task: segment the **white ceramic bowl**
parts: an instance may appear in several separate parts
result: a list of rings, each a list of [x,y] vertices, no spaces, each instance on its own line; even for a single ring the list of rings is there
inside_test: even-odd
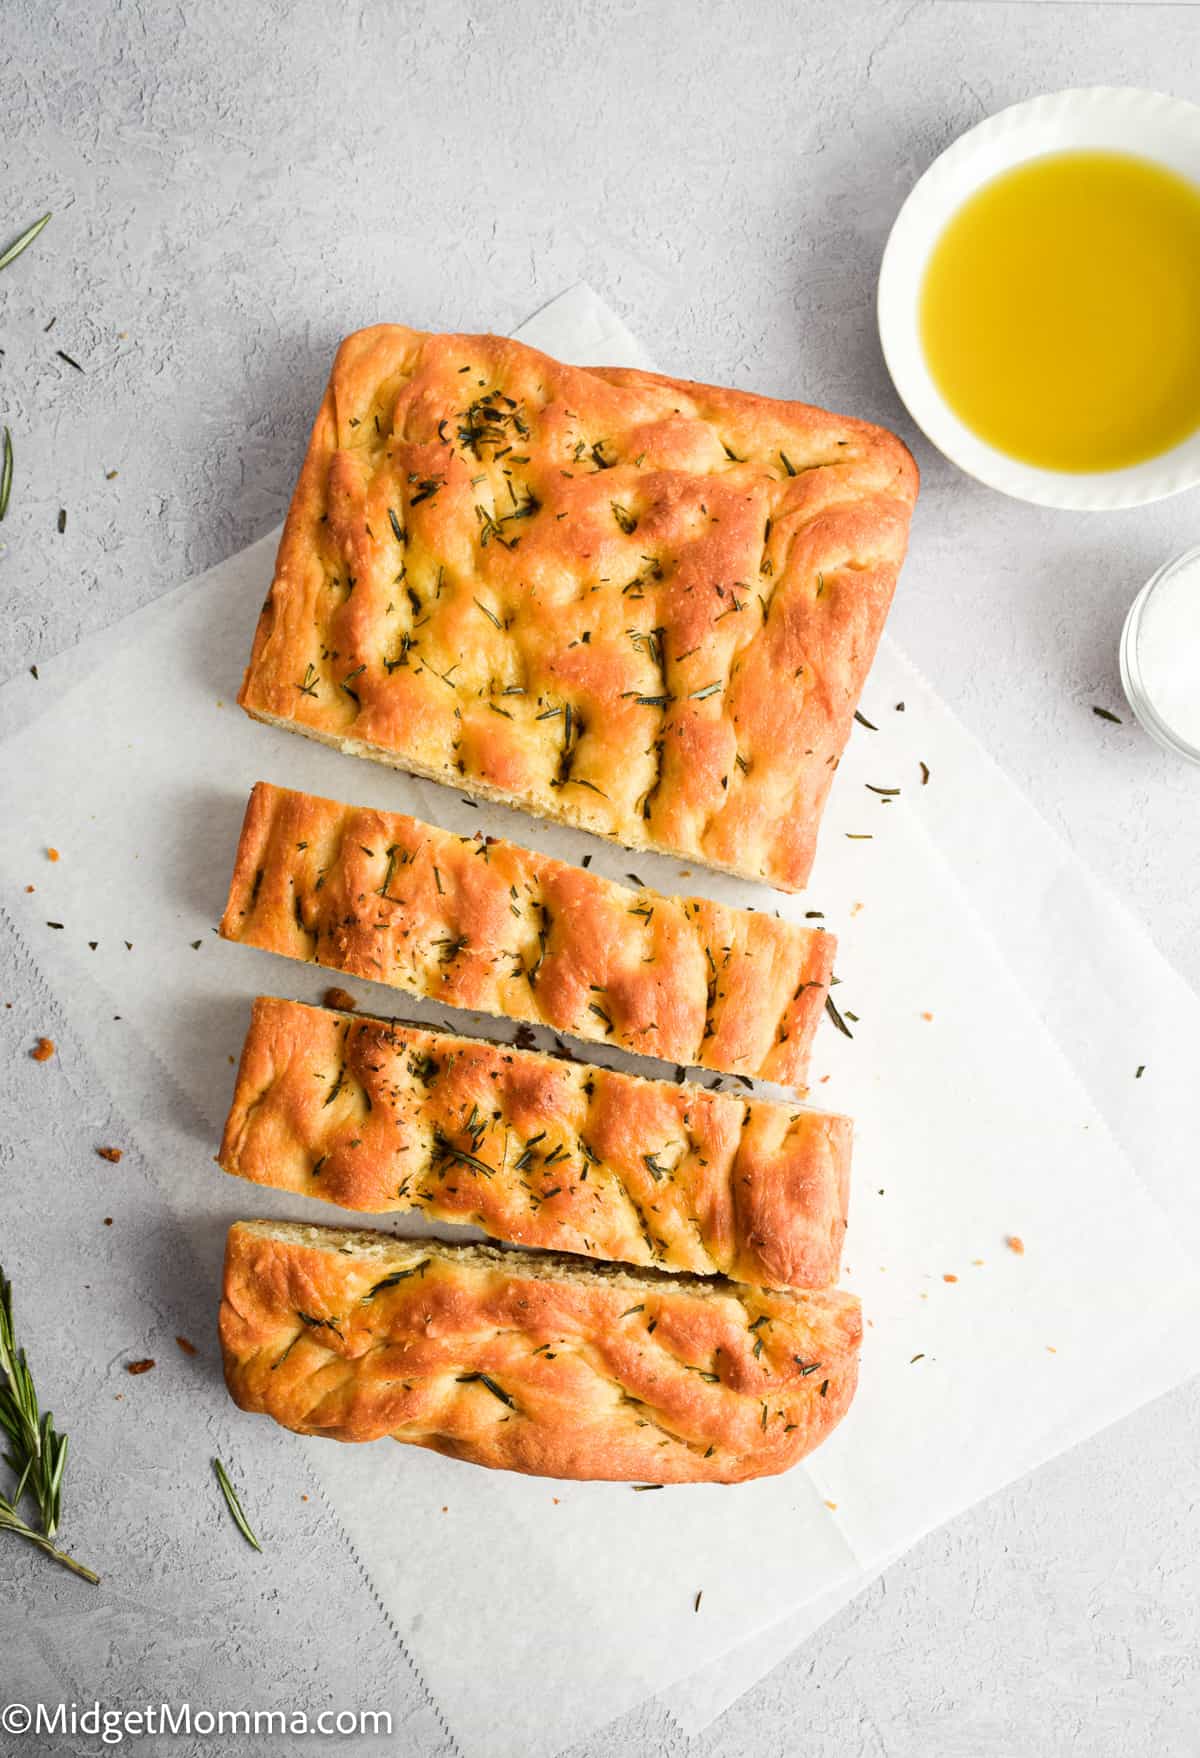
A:
[[[1156,592],[1180,572],[1200,561],[1200,546],[1196,546],[1163,565],[1144,586],[1130,607],[1122,633],[1119,652],[1121,678],[1126,697],[1139,723],[1162,747],[1200,766],[1200,749],[1177,732],[1163,716],[1143,675],[1140,645],[1143,618]]]
[[[944,400],[927,366],[919,335],[920,292],[931,251],[951,217],[979,187],[1001,173],[1032,158],[1063,150],[1095,149],[1125,151],[1156,161],[1200,184],[1200,107],[1163,94],[1129,88],[1095,87],[1046,95],[996,113],[963,135],[933,163],[911,191],[894,224],[883,255],[878,290],[879,327],[885,360],[897,389],[912,416],[933,444],[968,474],[1008,495],[1046,506],[1093,510],[1126,508],[1160,499],[1200,484],[1200,430],[1162,455],[1123,469],[1096,473],[1057,472],[1025,464],[990,446],[963,423]]]

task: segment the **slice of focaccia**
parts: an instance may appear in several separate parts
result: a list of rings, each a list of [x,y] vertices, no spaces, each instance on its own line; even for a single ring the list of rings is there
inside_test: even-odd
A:
[[[259,782],[249,799],[221,935],[442,1002],[531,1022],[662,1059],[795,1085],[803,1084],[812,1035],[824,1009],[836,943],[833,936],[762,913],[615,884],[594,873],[491,837],[466,838],[400,814],[349,806]]]
[[[564,1258],[258,1220],[235,1224],[228,1237],[219,1328],[227,1383],[236,1403],[300,1432],[359,1442],[389,1436],[482,1465],[559,1478],[735,1482],[785,1471],[818,1445],[847,1411],[855,1386],[862,1324],[858,1299],[840,1292],[782,1292],[591,1264]]]
[[[272,998],[256,1000],[219,1155],[220,1166],[235,1175],[363,1212],[415,1211],[441,1222],[470,1224],[503,1241],[678,1271],[724,1275],[752,1284],[822,1287],[836,1280],[846,1223],[851,1141],[850,1120],[810,1110],[637,1077],[538,1053]]]
[[[485,335],[434,335],[386,324],[352,334],[339,349],[295,493],[239,700],[250,714],[342,748],[638,847],[656,848],[794,891],[808,878],[821,812],[892,597],[917,491],[917,470],[906,448],[886,430],[805,405],[631,370],[570,368],[521,343]]]

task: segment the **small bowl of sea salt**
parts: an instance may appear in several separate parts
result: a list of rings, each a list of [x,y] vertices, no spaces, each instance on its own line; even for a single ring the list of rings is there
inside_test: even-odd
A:
[[[1199,545],[1165,564],[1151,577],[1132,604],[1123,629],[1120,648],[1121,677],[1126,696],[1140,724],[1162,746],[1200,764],[1200,549]]]

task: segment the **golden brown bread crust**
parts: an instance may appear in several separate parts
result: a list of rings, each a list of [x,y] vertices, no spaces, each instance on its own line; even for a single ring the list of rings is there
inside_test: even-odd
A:
[[[251,715],[396,766],[564,821],[633,847],[654,847],[792,890],[806,882],[824,800],[886,615],[905,548],[918,477],[908,450],[885,430],[804,405],[632,371],[569,368],[522,344],[490,336],[433,335],[383,324],[350,336],[339,349],[292,504],[239,700]]]
[[[576,1036],[673,1061],[799,1086],[804,1080],[812,1035],[824,1009],[836,943],[832,935],[700,898],[669,898],[643,888],[636,892],[574,866],[490,837],[465,838],[403,815],[349,806],[259,782],[248,803],[221,935],[464,1008],[548,1025]]]
[[[862,1322],[857,1299],[841,1292],[788,1293],[628,1272],[519,1253],[268,1222],[234,1224],[228,1236],[220,1327],[227,1385],[237,1404],[298,1431],[354,1442],[391,1436],[482,1465],[559,1478],[735,1482],[785,1471],[821,1442],[846,1412],[854,1392]]]
[[[417,1211],[439,1221],[476,1225],[496,1239],[676,1271],[723,1273],[746,1283],[822,1287],[837,1279],[848,1195],[851,1125],[847,1118],[627,1075],[532,1052],[262,996],[255,1002],[218,1160],[227,1172],[362,1212]]]

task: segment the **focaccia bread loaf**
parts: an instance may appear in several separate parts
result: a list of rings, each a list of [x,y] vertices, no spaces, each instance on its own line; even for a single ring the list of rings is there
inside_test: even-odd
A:
[[[852,1124],[846,1118],[674,1083],[648,1080],[547,1055],[262,996],[255,1002],[218,1160],[229,1173],[366,1213],[414,1210],[441,1222],[470,1224],[501,1240],[678,1271],[724,1274],[754,1284],[822,1287],[836,1280],[846,1224]]]
[[[808,877],[820,815],[892,597],[916,497],[917,469],[902,443],[882,429],[809,406],[635,371],[568,367],[520,343],[491,336],[429,334],[383,324],[351,335],[339,349],[293,500],[239,699],[248,713],[342,748],[639,847],[656,848],[794,891]]]
[[[240,1408],[268,1414],[290,1430],[358,1442],[389,1436],[478,1464],[551,1477],[655,1482],[736,1482],[784,1471],[805,1456],[837,1425],[854,1396],[861,1331],[859,1301],[842,1292],[788,1293],[582,1263],[572,1259],[265,1221],[236,1223],[228,1236],[219,1326],[227,1384]]]
[[[764,913],[616,885],[596,874],[489,836],[463,837],[400,814],[357,808],[259,782],[247,808],[221,933],[226,937],[450,1004],[532,1022],[662,1059],[799,1086],[804,1081],[812,1035],[823,1010],[833,966],[835,937]]]

